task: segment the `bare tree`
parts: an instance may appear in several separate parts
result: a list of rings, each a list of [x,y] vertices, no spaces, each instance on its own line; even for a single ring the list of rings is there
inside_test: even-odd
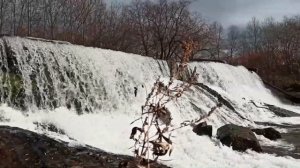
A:
[[[230,26],[228,30],[227,39],[228,46],[229,48],[229,53],[230,51],[229,57],[230,55],[231,59],[238,50],[238,42],[240,34],[239,32],[239,28],[236,26]]]
[[[220,59],[220,53],[222,49],[223,39],[223,29],[222,25],[216,22],[214,22],[211,27],[214,38],[213,39],[214,46],[216,54],[217,59]]]
[[[259,21],[254,17],[253,17],[251,21],[248,24],[246,29],[248,38],[248,42],[253,52],[257,53],[259,49],[260,36],[261,30]]]
[[[173,59],[180,60],[182,49],[180,47],[184,41],[192,41],[198,44],[197,49],[192,55],[211,44],[213,39],[208,26],[199,16],[191,13],[188,8],[191,2],[187,0],[176,0],[172,1],[162,0],[155,1],[141,0],[136,0],[126,5],[114,4],[106,5],[105,0],[6,0],[0,0],[0,32],[23,36],[33,36],[53,39],[66,40],[73,43],[89,45],[145,55],[161,59]]]
[[[44,6],[45,4],[46,16],[45,14],[46,24],[48,25],[50,33],[50,37],[51,39],[55,39],[55,31],[58,27],[58,26],[62,5],[59,0],[46,0]]]
[[[148,17],[149,13],[149,9],[147,8],[149,4],[149,2],[144,2],[139,0],[135,0],[132,4],[127,7],[128,16],[130,21],[132,25],[132,28],[136,31],[136,35],[137,41],[141,43],[141,44],[137,45],[142,47],[142,55],[144,55],[149,56],[150,52],[150,46],[151,38],[150,40],[151,35],[151,31],[150,26],[151,25],[150,21]]]
[[[8,16],[7,12],[8,6],[9,5],[7,0],[0,0],[0,34],[4,33],[3,32],[3,29],[6,23],[5,21],[9,18],[6,17]]]

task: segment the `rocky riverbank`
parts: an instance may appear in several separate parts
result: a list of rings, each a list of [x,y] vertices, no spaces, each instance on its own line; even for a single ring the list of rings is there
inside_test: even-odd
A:
[[[5,126],[0,126],[0,162],[1,168],[18,168],[22,167],[24,168],[28,167],[33,168],[46,168],[50,167],[57,168],[63,167],[84,168],[88,167],[89,168],[132,168],[137,167],[134,162],[133,157],[113,154],[94,148],[88,146],[84,147],[80,146],[71,147],[66,143],[57,141],[50,138],[44,135],[42,135],[18,128]],[[151,167],[162,168],[167,166],[156,164],[152,164]]]

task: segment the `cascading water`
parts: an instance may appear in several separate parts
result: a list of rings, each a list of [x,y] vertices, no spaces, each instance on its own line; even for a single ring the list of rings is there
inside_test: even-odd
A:
[[[70,45],[51,42],[40,44],[38,41],[18,38],[2,38],[0,42],[1,52],[0,72],[1,78],[1,101],[12,106],[20,107],[23,109],[54,109],[58,107],[64,107],[73,108],[80,112],[91,112],[96,110],[109,111],[118,108],[121,103],[132,103],[133,87],[142,86],[143,82],[157,78],[160,75],[166,75],[167,69],[165,63],[161,63],[164,69],[159,69],[159,63],[151,59],[142,59],[137,56],[132,55],[131,59],[124,54],[120,54],[121,56],[114,60],[113,56],[114,52],[81,47],[74,47]],[[150,72],[144,68],[146,66],[153,70]],[[140,74],[136,74],[136,70],[141,70]]]
[[[91,89],[104,87],[92,87],[95,82],[90,71],[81,66],[78,66],[79,62],[70,52],[66,52],[58,45],[53,44],[50,48],[41,47],[37,48],[30,40],[23,40],[8,38],[3,38],[1,41],[2,56],[1,69],[1,81],[3,84],[1,87],[2,95],[2,101],[12,106],[22,107],[22,109],[42,108],[51,109],[61,106],[75,106],[78,110],[83,108],[88,110],[89,107],[82,105],[82,100],[89,101],[90,104],[102,98],[89,97]],[[16,40],[20,43],[15,43]]]
[[[169,69],[166,62],[136,55],[113,51],[78,46],[52,41],[45,41],[38,39],[30,39],[14,37],[2,37],[0,41],[1,58],[0,63],[0,90],[1,94],[0,119],[0,124],[19,127],[44,134],[57,139],[68,141],[72,144],[77,143],[91,145],[112,152],[124,154],[131,154],[130,148],[133,144],[129,139],[129,134],[132,127],[129,123],[139,117],[140,111],[148,93],[157,78],[168,79]],[[300,113],[300,107],[283,104],[265,88],[259,77],[242,67],[234,67],[229,65],[217,63],[198,63],[194,62],[189,65],[192,70],[195,66],[200,75],[199,82],[203,84],[192,86],[179,100],[169,103],[168,107],[172,113],[174,127],[178,126],[182,121],[194,119],[206,113],[220,101],[224,104],[206,120],[214,126],[214,135],[217,128],[227,123],[233,123],[246,126],[258,126],[254,122],[267,122],[300,124],[300,117],[284,118],[278,117],[268,110],[259,108],[248,102],[252,101],[258,104],[268,103]],[[200,137],[194,134],[188,126],[175,132],[174,144],[175,150],[170,158],[171,162],[164,163],[176,167],[221,167],[260,167],[268,165],[268,167],[297,167],[300,162],[292,158],[278,157],[267,154],[260,154],[250,151],[243,154],[222,146],[217,140],[206,137]],[[39,128],[38,124],[52,124],[64,131],[66,136]],[[137,95],[133,94],[135,86],[137,90]]]

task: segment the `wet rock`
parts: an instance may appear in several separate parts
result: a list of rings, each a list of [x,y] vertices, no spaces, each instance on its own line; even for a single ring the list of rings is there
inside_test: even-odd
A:
[[[106,152],[99,149],[93,148],[88,146],[84,147],[81,146],[71,147],[66,143],[57,141],[50,138],[44,135],[42,135],[18,128],[16,128],[5,126],[0,126],[0,162],[1,168],[12,168],[29,167],[33,168],[60,167],[78,167],[101,168],[114,168],[123,167],[130,168],[137,167],[135,163],[136,163],[134,158],[129,156],[122,155],[118,155]],[[157,168],[161,168],[168,167],[163,165],[155,163],[151,163],[151,167]]]
[[[280,132],[279,132],[273,128],[269,127],[270,128],[260,129],[252,129],[252,131],[256,133],[258,135],[262,135],[267,138],[271,140],[276,140],[281,138],[281,136]]]
[[[198,135],[200,136],[205,135],[209,136],[210,138],[212,135],[212,127],[211,125],[207,125],[207,124],[206,122],[202,122],[202,123],[197,124],[199,125],[194,126],[193,131],[194,132]]]
[[[300,114],[297,113],[292,111],[281,108],[273,105],[267,104],[265,104],[266,107],[276,115],[280,116],[281,117],[299,117],[300,115]]]
[[[55,124],[47,122],[41,122],[43,123],[37,122],[32,123],[35,124],[38,130],[47,131],[49,131],[57,133],[64,135],[66,134],[64,130],[59,128],[56,126],[55,125]]]
[[[232,146],[233,151],[234,150],[241,151],[245,151],[248,149],[254,150],[254,151],[258,152],[262,152],[261,146],[260,145],[257,139],[254,134],[250,129],[245,127],[239,126],[232,124],[228,124],[221,127],[217,130],[217,137],[222,143],[223,144],[227,146]]]
[[[220,94],[216,91],[212,89],[208,86],[202,83],[196,83],[193,85],[195,85],[210,93],[212,95],[218,99],[218,102],[225,106],[229,109],[231,110],[242,119],[247,119],[245,118],[236,111],[234,107],[233,107],[231,102],[225,98]]]

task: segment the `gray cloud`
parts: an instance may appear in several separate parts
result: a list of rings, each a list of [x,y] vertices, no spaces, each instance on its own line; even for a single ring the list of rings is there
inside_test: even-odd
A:
[[[250,21],[252,17],[256,17],[260,20],[263,20],[268,17],[272,17],[277,20],[281,20],[285,16],[300,15],[300,0],[191,0],[195,2],[193,2],[190,7],[192,11],[198,12],[206,19],[210,21],[216,21],[222,23],[226,27],[233,25],[242,25],[240,26],[246,25],[248,21]],[[104,0],[107,2],[112,3],[110,2],[117,3],[130,3],[132,0]]]
[[[262,20],[268,17],[272,17],[278,20],[282,19],[284,15],[285,16],[289,16],[293,15],[300,14],[300,0],[195,0],[191,6],[191,10],[201,13],[203,17],[210,21],[217,21],[221,23],[226,27],[233,24],[240,25],[245,25],[253,16],[261,20]]]

